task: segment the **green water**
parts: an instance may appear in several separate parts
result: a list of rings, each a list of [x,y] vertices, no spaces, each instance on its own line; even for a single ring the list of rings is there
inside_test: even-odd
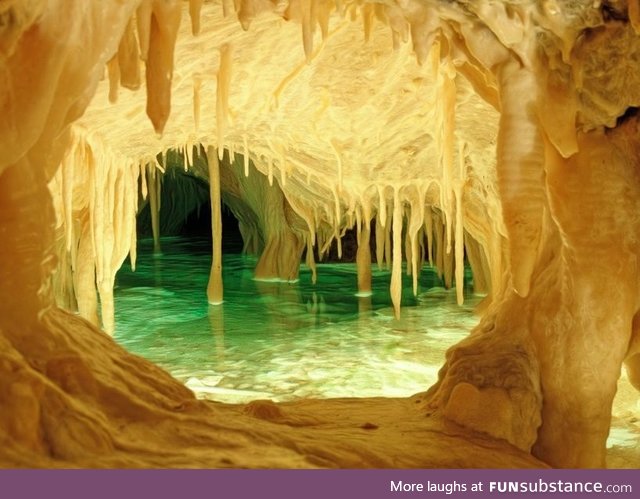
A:
[[[237,254],[225,254],[223,258],[224,304],[210,307],[205,296],[211,258],[206,241],[166,237],[163,242],[163,256],[153,257],[151,240],[144,240],[139,243],[137,270],[132,272],[127,262],[119,272],[115,291],[116,319],[116,340],[129,350],[158,364],[183,381],[201,397],[228,402],[241,402],[257,398],[268,398],[279,401],[303,397],[334,397],[407,396],[426,389],[435,381],[447,348],[464,337],[478,321],[472,310],[480,298],[465,288],[465,306],[456,305],[455,290],[445,290],[432,269],[424,266],[417,297],[413,296],[410,277],[404,276],[402,319],[394,319],[389,294],[390,272],[374,269],[372,297],[356,297],[356,265],[346,263],[318,264],[318,284],[312,285],[310,269],[302,265],[299,282],[293,283],[255,281],[252,276],[255,258]]]

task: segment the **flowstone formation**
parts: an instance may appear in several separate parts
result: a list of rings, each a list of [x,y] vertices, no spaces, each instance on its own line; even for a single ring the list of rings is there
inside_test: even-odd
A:
[[[150,204],[154,234],[159,232],[160,178],[168,155],[181,154],[184,169],[210,183],[214,256],[207,298],[212,305],[222,302],[220,201],[225,202],[239,218],[246,248],[261,254],[256,277],[295,280],[303,251],[310,265],[349,229],[358,231],[358,292],[370,291],[370,228],[375,225],[376,259],[392,268],[390,292],[396,315],[401,315],[401,263],[406,260],[415,284],[426,255],[461,295],[465,254],[472,267],[476,288],[487,293],[479,326],[448,354],[438,383],[411,408],[398,403],[410,426],[454,421],[467,440],[490,437],[510,443],[522,452],[502,450],[514,465],[537,465],[518,456],[530,453],[553,467],[603,466],[616,382],[625,361],[633,384],[640,385],[640,341],[637,337],[638,285],[638,123],[635,106],[640,105],[640,6],[637,1],[438,1],[228,0],[14,1],[0,2],[0,90],[3,112],[0,119],[0,236],[0,312],[3,424],[0,433],[10,463],[52,465],[55,459],[85,465],[156,465],[160,462],[139,449],[170,443],[167,434],[149,435],[150,423],[200,430],[186,445],[224,447],[233,432],[244,435],[241,448],[263,448],[265,462],[225,455],[211,462],[194,450],[192,465],[387,466],[384,440],[370,456],[355,443],[339,444],[330,434],[309,451],[303,429],[277,439],[270,424],[313,425],[316,420],[256,402],[234,425],[215,426],[210,409],[149,365],[126,354],[89,324],[56,308],[75,310],[86,320],[113,332],[113,286],[116,272],[128,255],[135,265],[136,217],[142,201]],[[133,449],[115,434],[130,423],[141,447]],[[393,461],[405,465],[438,465],[421,454],[415,461]],[[255,418],[269,420],[251,433]]]

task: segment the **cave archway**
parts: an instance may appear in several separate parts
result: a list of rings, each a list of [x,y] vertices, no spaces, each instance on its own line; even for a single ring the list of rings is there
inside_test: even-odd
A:
[[[635,341],[633,319],[639,309],[637,219],[639,195],[637,117],[620,118],[640,100],[637,81],[638,15],[635,3],[547,2],[413,2],[356,6],[352,16],[362,18],[369,44],[361,45],[362,29],[324,3],[316,38],[324,37],[322,50],[317,50],[309,15],[278,10],[281,4],[243,2],[236,14],[246,33],[207,2],[201,12],[208,28],[193,44],[188,31],[199,31],[198,9],[191,9],[193,27],[179,26],[184,1],[146,3],[135,2],[35,2],[11,2],[0,50],[4,68],[0,183],[3,242],[0,264],[3,376],[12,386],[0,393],[13,410],[2,413],[12,459],[23,463],[30,451],[47,464],[56,458],[83,460],[92,452],[122,464],[130,451],[114,429],[159,419],[169,427],[191,424],[178,412],[192,410],[206,421],[206,407],[152,366],[126,354],[82,320],[55,308],[55,299],[74,306],[69,289],[83,289],[74,300],[82,315],[95,323],[98,291],[105,329],[112,329],[114,275],[128,254],[134,260],[139,179],[154,164],[156,151],[204,143],[215,151],[245,151],[270,183],[279,176],[290,209],[303,221],[301,228],[281,226],[265,244],[263,274],[293,278],[290,255],[314,243],[323,245],[355,218],[366,229],[373,218],[392,230],[392,294],[396,316],[400,311],[403,226],[415,235],[427,218],[423,206],[437,206],[445,216],[444,240],[461,263],[465,230],[483,248],[492,303],[474,334],[449,353],[439,382],[416,409],[432,424],[451,420],[463,427],[470,442],[480,433],[513,443],[531,465],[530,452],[554,466],[603,466],[613,398],[622,363]],[[262,427],[262,439],[297,465],[308,464],[300,448],[277,440]],[[246,409],[250,416],[287,420],[279,409],[258,403]],[[317,452],[345,466],[360,462],[329,452]],[[147,94],[118,91],[118,87],[140,88],[144,64]],[[191,65],[192,54],[207,54],[201,65]],[[68,33],[74,44],[60,44],[59,32]],[[142,424],[136,428],[153,442],[155,437]],[[64,426],[57,424],[61,413],[70,415]],[[281,220],[292,219],[280,203]],[[238,418],[245,429],[255,420]],[[287,55],[274,64],[274,53]],[[461,264],[454,276],[461,283]]]

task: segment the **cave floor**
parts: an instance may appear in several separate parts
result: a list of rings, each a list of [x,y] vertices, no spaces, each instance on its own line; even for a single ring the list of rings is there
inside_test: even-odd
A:
[[[16,410],[3,416],[11,416],[5,425],[0,425],[0,467],[85,468],[315,468],[542,468],[544,463],[505,442],[483,436],[425,414],[422,394],[406,398],[371,398],[305,399],[287,402],[255,401],[244,404],[224,404],[219,402],[198,400],[183,385],[149,362],[126,352],[108,337],[78,317],[57,309],[51,309],[44,315],[37,332],[24,336],[10,331],[6,339],[0,335],[0,377],[18,369],[21,374]],[[637,467],[637,449],[612,447],[609,458],[610,467]],[[5,432],[12,427],[18,430],[31,422],[40,425],[39,435],[22,431],[10,435]],[[47,330],[52,340],[45,349],[30,339]],[[27,396],[31,387],[37,390],[41,400],[39,409]],[[63,357],[57,345],[66,345],[67,351]],[[616,414],[629,423],[630,415]],[[33,360],[24,363],[24,353]],[[79,391],[80,386],[89,387],[89,391]],[[91,372],[81,366],[93,365]]]

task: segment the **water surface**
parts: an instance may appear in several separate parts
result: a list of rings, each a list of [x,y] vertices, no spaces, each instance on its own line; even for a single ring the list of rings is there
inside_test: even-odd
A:
[[[280,401],[303,397],[338,397],[407,396],[426,389],[435,381],[447,348],[465,336],[478,321],[472,310],[480,298],[465,289],[466,301],[461,307],[456,304],[455,290],[445,290],[433,269],[424,266],[417,296],[413,297],[411,278],[404,275],[402,319],[396,320],[393,315],[389,294],[390,271],[373,269],[373,296],[357,297],[355,264],[349,263],[319,264],[317,285],[311,284],[311,271],[303,265],[297,283],[257,281],[253,279],[254,257],[231,253],[223,255],[224,304],[210,307],[205,297],[211,258],[207,241],[167,237],[163,242],[163,256],[153,257],[150,240],[141,240],[136,272],[132,273],[127,262],[118,274],[116,292],[116,339],[128,349],[155,362],[184,382],[200,396],[227,402],[242,402],[260,397]]]

